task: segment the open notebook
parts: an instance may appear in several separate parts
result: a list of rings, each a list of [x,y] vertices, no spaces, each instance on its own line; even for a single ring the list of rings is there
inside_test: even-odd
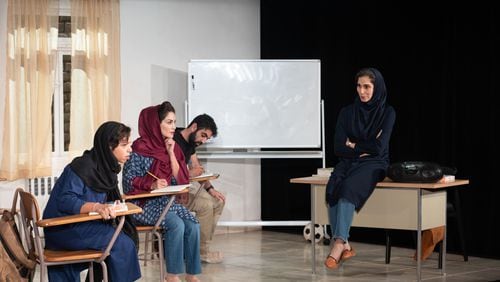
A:
[[[120,212],[127,211],[128,209],[128,208],[126,204],[127,203],[121,202],[112,203],[114,202],[108,202],[107,205],[113,207],[115,210],[115,212]],[[97,215],[100,213],[94,212],[89,212],[89,215]]]
[[[181,191],[190,186],[190,184],[183,184],[181,185],[171,185],[163,188],[152,190],[151,193],[156,193],[173,192],[177,192]]]

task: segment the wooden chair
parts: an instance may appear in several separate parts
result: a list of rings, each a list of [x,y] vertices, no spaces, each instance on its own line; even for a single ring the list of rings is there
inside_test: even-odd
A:
[[[144,248],[143,252],[139,252],[138,256],[139,260],[144,261],[144,266],[147,266],[148,262],[157,258],[160,259],[160,256],[162,256],[160,248],[162,242],[159,242],[158,238],[162,238],[156,232],[162,233],[163,231],[160,226],[156,231],[154,226],[140,225],[135,227],[139,234],[144,234]],[[156,242],[156,247],[155,245]]]
[[[136,225],[136,230],[140,233],[145,233],[145,249],[143,253],[139,254],[140,260],[144,260],[144,265],[146,266],[151,257],[158,253],[159,258],[160,268],[160,281],[164,281],[165,275],[165,262],[163,250],[162,230],[160,226],[163,220],[171,206],[175,200],[176,195],[190,192],[188,188],[186,188],[181,191],[174,192],[170,192],[152,193],[150,192],[132,195],[122,195],[122,199],[127,201],[134,200],[144,200],[148,198],[155,197],[163,196],[167,195],[170,196],[169,200],[167,204],[164,208],[162,212],[155,225]],[[148,250],[149,246],[156,241],[158,242],[158,252],[155,252],[153,246],[150,254]],[[151,240],[149,239],[151,235]]]
[[[104,281],[107,281],[107,268],[104,261],[107,257],[123,226],[125,218],[124,215],[138,213],[142,212],[142,209],[130,203],[127,203],[128,211],[121,212],[117,212],[117,217],[119,217],[119,223],[107,247],[104,251],[90,250],[66,251],[57,251],[44,248],[38,227],[49,227],[101,219],[101,215],[96,215],[80,214],[55,218],[40,220],[40,210],[35,196],[23,190],[20,194],[20,207],[24,232],[29,251],[35,254],[37,261],[40,265],[40,281],[44,281],[48,266],[70,264],[89,262],[89,274],[90,281],[93,281],[93,263],[99,263],[102,267]]]

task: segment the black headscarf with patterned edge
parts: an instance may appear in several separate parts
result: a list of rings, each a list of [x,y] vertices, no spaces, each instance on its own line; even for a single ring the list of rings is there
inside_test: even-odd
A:
[[[368,68],[361,71],[357,74],[368,71],[371,72],[375,77],[374,82],[374,89],[372,98],[367,102],[362,102],[357,94],[353,106],[353,114],[354,118],[352,121],[352,131],[354,135],[355,141],[362,140],[367,140],[376,136],[379,132],[382,126],[382,123],[384,119],[387,95],[386,85],[382,75],[376,68]]]
[[[82,156],[75,158],[70,164],[70,166],[73,170],[83,181],[88,187],[97,192],[103,192],[108,193],[114,190],[118,190],[118,181],[117,174],[121,171],[121,166],[113,154],[109,144],[113,137],[117,135],[124,125],[120,123],[112,121],[109,121],[102,124],[95,133],[94,140],[94,147],[91,149],[84,152]]]

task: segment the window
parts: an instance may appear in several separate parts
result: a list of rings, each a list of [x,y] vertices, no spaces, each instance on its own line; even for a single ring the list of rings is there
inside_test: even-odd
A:
[[[71,16],[59,16],[59,33],[58,46],[55,89],[54,91],[52,113],[52,137],[53,151],[55,156],[62,156],[68,150],[70,139],[69,128],[70,122],[71,85]]]

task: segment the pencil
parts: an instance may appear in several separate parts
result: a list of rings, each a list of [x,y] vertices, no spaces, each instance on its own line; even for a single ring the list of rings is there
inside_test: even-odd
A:
[[[147,171],[147,175],[148,174],[157,180],[158,180],[160,179],[149,171]]]

